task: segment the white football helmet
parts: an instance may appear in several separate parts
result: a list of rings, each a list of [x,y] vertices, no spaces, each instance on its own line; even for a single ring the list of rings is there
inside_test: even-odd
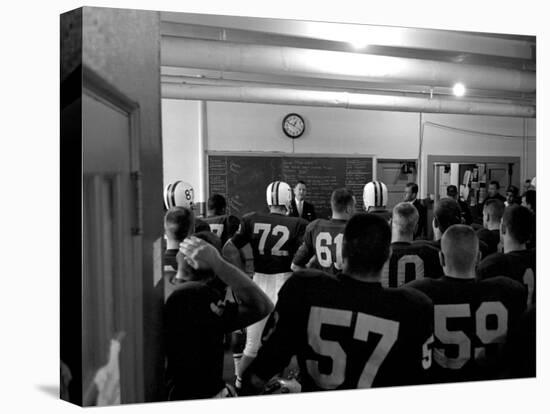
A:
[[[165,207],[169,209],[176,206],[183,207],[192,208],[194,200],[194,190],[192,186],[188,183],[179,180],[169,184],[165,187],[163,196]]]
[[[531,181],[531,186],[534,188],[532,189],[536,189],[536,177],[533,177]]]
[[[280,181],[276,181],[269,184],[266,190],[266,198],[268,206],[289,206],[291,202],[292,198],[292,191],[290,186],[286,182]]]
[[[386,185],[380,181],[372,181],[364,185],[363,196],[364,207],[367,212],[370,207],[386,207],[388,199],[388,193]]]

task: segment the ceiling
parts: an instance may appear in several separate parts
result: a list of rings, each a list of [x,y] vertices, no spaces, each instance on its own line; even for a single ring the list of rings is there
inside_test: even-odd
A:
[[[196,85],[198,89],[203,87],[232,88],[266,88],[293,89],[299,91],[326,91],[411,97],[429,99],[456,100],[452,90],[454,73],[458,80],[466,79],[466,95],[460,99],[472,102],[533,108],[533,117],[536,103],[535,75],[536,69],[536,38],[531,36],[365,25],[227,16],[162,12],[161,17],[161,33],[163,41],[161,49],[161,72],[163,84]],[[422,72],[422,76],[414,76],[415,69],[406,70],[411,76],[396,76],[397,71],[387,70],[389,62],[394,62],[398,65],[410,62]],[[364,64],[370,69],[380,64],[384,69],[373,74],[371,70],[365,70],[365,77],[359,67]],[[308,65],[308,56],[315,56],[315,65]],[[344,67],[349,56],[350,67],[358,63],[358,69]],[[167,47],[170,40],[176,40],[175,47]],[[253,55],[258,61],[249,62]],[[269,63],[261,64],[264,57]]]

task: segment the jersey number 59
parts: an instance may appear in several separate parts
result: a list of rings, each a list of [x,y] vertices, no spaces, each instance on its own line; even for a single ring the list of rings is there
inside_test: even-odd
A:
[[[462,330],[448,330],[448,323],[449,319],[460,318],[471,318],[470,304],[453,304],[451,305],[434,305],[435,323],[435,336],[443,346],[443,348],[434,347],[434,358],[438,364],[442,367],[450,369],[461,369],[472,357],[472,350],[475,360],[484,355],[485,347],[472,347],[472,341]],[[475,332],[481,343],[485,345],[504,342],[507,333],[508,319],[508,311],[501,302],[497,301],[491,302],[483,302],[475,313]],[[457,348],[456,357],[449,357],[447,354],[449,347]],[[488,326],[488,321],[489,315],[493,317],[494,323],[490,330]]]

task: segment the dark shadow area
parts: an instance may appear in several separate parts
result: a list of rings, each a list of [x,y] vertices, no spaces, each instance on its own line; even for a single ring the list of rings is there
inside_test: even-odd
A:
[[[60,394],[59,385],[54,385],[51,384],[47,385],[38,385],[37,388],[39,390],[45,394],[49,395],[55,398],[55,399],[59,399]]]

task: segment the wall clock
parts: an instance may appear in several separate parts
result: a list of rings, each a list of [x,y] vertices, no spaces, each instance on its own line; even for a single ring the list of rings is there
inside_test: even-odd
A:
[[[304,133],[305,129],[305,122],[303,118],[298,114],[294,113],[290,113],[284,117],[282,125],[284,133],[290,138],[295,139],[299,137]]]

